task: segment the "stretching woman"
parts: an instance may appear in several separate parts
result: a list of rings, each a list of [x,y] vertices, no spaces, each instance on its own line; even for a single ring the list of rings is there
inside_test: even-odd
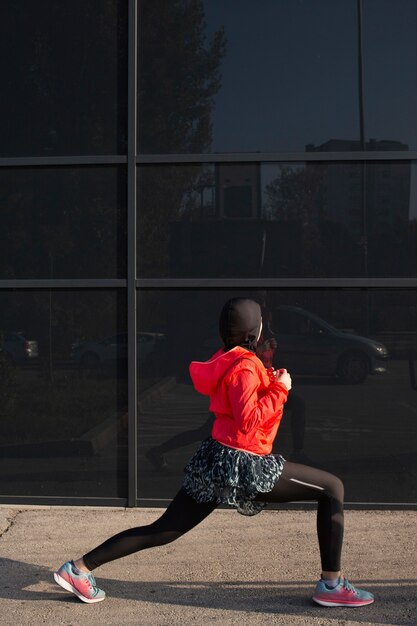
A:
[[[354,587],[342,576],[340,563],[343,537],[343,486],[340,480],[327,472],[286,461],[280,456],[270,454],[283,412],[283,407],[291,387],[291,377],[286,370],[266,370],[256,354],[256,346],[262,329],[261,308],[256,302],[246,299],[233,299],[226,302],[221,313],[219,329],[224,345],[208,362],[191,362],[190,373],[196,390],[210,397],[210,410],[215,416],[211,439],[204,440],[185,469],[185,475],[182,487],[162,516],[150,525],[129,529],[112,537],[77,560],[64,563],[54,575],[56,582],[65,589],[74,593],[84,602],[92,603],[104,600],[106,593],[97,587],[92,570],[108,562],[142,550],[174,541],[200,523],[221,503],[226,503],[245,515],[254,515],[260,512],[267,502],[282,503],[298,501],[318,501],[317,529],[321,560],[321,577],[316,586],[312,600],[324,606],[362,606],[374,602],[372,594]]]

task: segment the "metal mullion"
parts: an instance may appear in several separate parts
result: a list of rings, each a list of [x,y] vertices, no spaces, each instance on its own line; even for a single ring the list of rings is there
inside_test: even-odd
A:
[[[96,497],[76,497],[54,496],[40,496],[32,495],[28,496],[14,495],[4,495],[0,497],[0,505],[23,505],[31,507],[32,506],[81,506],[120,507],[124,507],[127,505],[126,498]]]
[[[360,151],[356,152],[303,152],[251,153],[199,154],[167,154],[141,155],[136,158],[137,165],[168,164],[213,163],[222,163],[233,162],[237,163],[248,162],[303,162],[312,161],[316,162],[341,161],[408,161],[417,160],[417,151]]]
[[[137,0],[129,0],[128,43],[128,150],[127,169],[128,205],[127,266],[127,286],[128,362],[128,507],[136,507],[137,489],[137,340],[137,326],[136,311],[137,305],[136,280],[136,160],[137,138]]]
[[[344,501],[344,510],[362,510],[366,509],[373,510],[417,510],[417,503],[413,502],[396,503],[390,502],[362,502]],[[306,510],[316,510],[317,504],[310,501],[299,501],[301,502],[277,503],[269,503],[267,507],[271,510],[283,510],[287,511]],[[161,508],[166,508],[172,500],[165,498],[138,498],[138,506],[144,507]],[[228,505],[220,504],[219,509],[230,510]]]
[[[159,289],[185,289],[190,288],[209,289],[228,289],[239,288],[254,289],[275,288],[294,289],[305,288],[309,289],[332,288],[364,288],[381,289],[392,288],[396,289],[417,288],[417,278],[293,278],[219,278],[204,278],[200,279],[174,278],[159,278],[154,279],[136,279],[136,287],[144,289],[150,288]]]
[[[120,288],[126,287],[127,281],[124,279],[13,279],[15,280],[8,279],[4,280],[0,280],[0,289],[84,289],[88,288],[93,289]]]
[[[0,158],[0,167],[36,167],[59,166],[105,165],[127,164],[127,156],[119,155],[91,155],[89,156],[59,156],[37,157],[32,157]]]

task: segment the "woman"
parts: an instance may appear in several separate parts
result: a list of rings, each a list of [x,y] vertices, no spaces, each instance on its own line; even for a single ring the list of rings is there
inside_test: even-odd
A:
[[[283,413],[283,407],[292,385],[289,373],[285,370],[266,369],[256,354],[257,343],[262,331],[261,307],[253,300],[239,298],[226,301],[220,316],[219,330],[224,346],[206,362],[192,362],[190,372],[196,390],[210,397],[210,410],[215,416],[211,437],[203,442],[185,469],[185,475],[182,487],[162,516],[150,525],[129,529],[112,537],[77,560],[64,563],[54,575],[56,582],[88,604],[105,599],[105,593],[97,587],[92,570],[108,562],[147,548],[172,542],[193,528],[204,519],[221,503],[226,503],[245,515],[256,515],[269,502],[318,501],[317,529],[321,560],[321,577],[316,586],[312,600],[324,606],[363,606],[375,601],[371,593],[354,588],[342,575],[340,563],[343,537],[343,484],[335,476],[317,469],[285,461],[280,455],[272,455],[271,450]]]

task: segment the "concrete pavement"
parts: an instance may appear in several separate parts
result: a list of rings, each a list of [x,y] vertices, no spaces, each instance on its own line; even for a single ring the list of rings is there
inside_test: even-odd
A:
[[[245,518],[231,510],[217,510],[197,528],[173,544],[145,551],[108,564],[96,571],[96,578],[109,597],[97,605],[85,605],[54,584],[51,571],[68,558],[75,558],[109,536],[126,528],[149,523],[161,513],[161,509],[133,509],[37,507],[5,506],[0,509],[0,545],[2,558],[0,562],[0,623],[4,626],[36,625],[99,626],[127,624],[153,626],[222,624],[306,626],[389,625],[417,625],[416,511],[346,511],[344,571],[353,582],[375,593],[376,604],[358,609],[320,607],[311,603],[313,584],[319,573],[318,551],[315,533],[315,511],[265,511],[253,518]]]

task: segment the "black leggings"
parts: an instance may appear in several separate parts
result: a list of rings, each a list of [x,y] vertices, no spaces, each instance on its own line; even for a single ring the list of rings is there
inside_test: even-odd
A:
[[[317,530],[323,571],[339,571],[343,536],[343,483],[336,477],[322,470],[286,461],[282,474],[271,492],[259,495],[258,501],[281,503],[300,501],[318,501],[317,522]],[[181,488],[161,517],[151,524],[126,530],[108,539],[102,544],[83,556],[84,564],[91,570],[108,562],[144,549],[169,543],[177,539],[203,521],[217,506],[216,502],[198,503]]]

